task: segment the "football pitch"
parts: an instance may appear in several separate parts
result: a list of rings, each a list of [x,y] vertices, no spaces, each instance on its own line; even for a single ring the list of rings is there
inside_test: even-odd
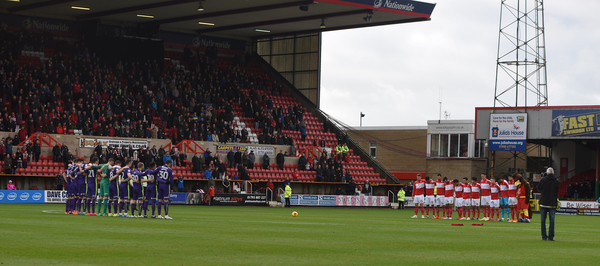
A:
[[[459,221],[466,226],[451,226],[456,220],[411,219],[413,210],[333,208],[299,208],[171,206],[169,213],[173,220],[65,215],[63,204],[1,204],[0,209],[0,265],[68,265],[72,264],[107,265],[294,265],[354,265],[358,264],[391,265],[408,264],[430,265],[436,263],[459,265],[596,265],[600,259],[600,217],[557,215],[556,242],[541,241],[539,215],[535,214],[532,224],[488,222],[483,226],[470,226],[474,221]],[[299,217],[291,217],[291,211],[298,211]]]

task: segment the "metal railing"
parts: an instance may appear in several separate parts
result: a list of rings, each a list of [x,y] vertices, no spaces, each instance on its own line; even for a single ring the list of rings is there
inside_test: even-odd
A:
[[[273,201],[273,190],[268,187],[266,187],[266,190],[265,190],[268,196],[269,193],[267,192],[271,191],[270,197],[269,201]]]
[[[398,202],[398,200],[395,194],[392,190],[388,190],[387,196],[389,197],[391,193],[392,197],[393,201],[391,202],[396,203]]]

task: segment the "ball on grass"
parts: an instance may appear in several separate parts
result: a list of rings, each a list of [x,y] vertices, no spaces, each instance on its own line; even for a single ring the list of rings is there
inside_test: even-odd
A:
[[[299,216],[298,215],[298,212],[294,211],[293,213],[292,211],[292,216],[295,217]]]

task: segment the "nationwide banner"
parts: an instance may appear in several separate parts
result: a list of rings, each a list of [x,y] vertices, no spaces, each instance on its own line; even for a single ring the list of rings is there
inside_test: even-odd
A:
[[[0,203],[44,203],[45,199],[44,198],[44,191],[36,190],[0,190]]]
[[[389,200],[387,196],[365,196],[363,195],[359,196],[347,195],[303,195],[293,194],[290,198],[290,204],[293,205],[318,206],[342,206],[365,207],[385,207],[389,205]]]
[[[356,7],[374,10],[401,14],[410,15],[429,18],[432,13],[434,8],[436,4],[427,3],[423,2],[408,0],[319,0],[325,2]]]
[[[567,109],[561,110],[552,110],[552,137],[570,137],[593,136],[600,136],[600,109],[581,109],[577,110]]]
[[[519,113],[517,114],[490,114],[490,125],[489,150],[516,151],[523,151],[526,149],[527,127],[527,113]]]
[[[244,205],[245,206],[266,206],[267,203],[266,194],[216,194],[213,198],[212,205],[221,205],[240,206]]]
[[[142,147],[147,150],[148,146],[148,141],[121,140],[108,139],[86,138],[81,138],[79,141],[79,147],[84,148],[95,148],[98,144],[105,148],[111,145],[116,148],[127,147],[131,144],[134,149],[138,149]]]
[[[68,198],[67,191],[51,190],[46,190],[45,192],[44,190],[45,199],[45,203],[66,203],[66,202]]]

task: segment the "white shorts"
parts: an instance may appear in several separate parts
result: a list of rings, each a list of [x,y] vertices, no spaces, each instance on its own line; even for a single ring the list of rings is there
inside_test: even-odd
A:
[[[469,198],[465,199],[463,199],[463,206],[466,207],[470,207],[471,205],[471,199]]]
[[[500,200],[498,199],[496,200],[491,200],[490,205],[491,208],[499,208],[500,204]]]
[[[491,196],[482,196],[481,199],[481,205],[484,206],[490,206],[491,198]]]
[[[472,199],[471,202],[471,206],[474,207],[479,207],[480,205],[480,199]]]
[[[455,203],[455,207],[463,207],[463,199],[461,198],[456,198]]]
[[[511,206],[517,206],[518,202],[517,198],[515,197],[509,197],[508,205]]]
[[[424,202],[424,195],[416,195],[415,197],[414,195],[413,201],[415,205],[418,204],[423,204]]]
[[[435,202],[435,197],[432,195],[427,195],[425,198],[425,205],[428,206],[434,206]]]
[[[436,196],[435,202],[435,206],[444,206],[445,204],[445,196],[441,196],[440,195]]]
[[[445,205],[452,205],[454,202],[454,197],[445,197]]]

